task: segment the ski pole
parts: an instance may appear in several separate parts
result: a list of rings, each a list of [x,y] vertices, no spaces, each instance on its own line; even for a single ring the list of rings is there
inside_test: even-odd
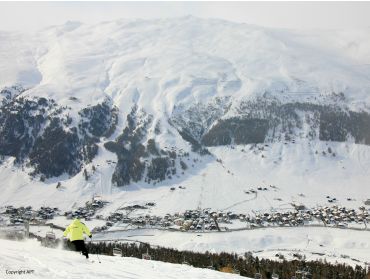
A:
[[[99,253],[98,248],[100,247],[97,247],[97,254],[96,255],[98,259],[99,263],[101,263],[99,256]],[[93,242],[92,237],[91,238],[91,242]]]
[[[98,252],[97,255],[97,256],[99,263],[101,263]]]

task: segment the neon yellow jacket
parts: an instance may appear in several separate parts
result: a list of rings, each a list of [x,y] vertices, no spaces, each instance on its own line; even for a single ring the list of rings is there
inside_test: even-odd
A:
[[[84,233],[89,236],[91,235],[91,233],[87,226],[78,219],[74,219],[72,223],[67,227],[63,234],[66,237],[69,233],[69,237],[70,241],[81,240],[83,240],[83,233]]]

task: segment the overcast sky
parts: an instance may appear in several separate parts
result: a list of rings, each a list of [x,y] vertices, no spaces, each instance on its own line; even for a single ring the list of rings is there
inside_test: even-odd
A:
[[[35,30],[52,25],[61,24],[69,20],[76,20],[88,23],[93,23],[121,18],[152,18],[175,17],[190,15],[206,18],[212,17],[265,26],[282,28],[315,29],[359,28],[370,27],[370,2],[0,2],[0,30]]]

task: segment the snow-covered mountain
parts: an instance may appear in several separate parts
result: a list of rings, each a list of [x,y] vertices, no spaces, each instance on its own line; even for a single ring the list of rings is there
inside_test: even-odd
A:
[[[218,20],[185,17],[176,19],[148,20],[123,20],[90,25],[74,22],[48,28],[34,34],[0,32],[0,142],[2,193],[1,203],[34,204],[42,205],[50,201],[64,207],[71,207],[76,200],[80,202],[96,193],[134,200],[149,196],[158,201],[158,211],[176,210],[180,202],[181,207],[226,207],[241,200],[239,192],[249,185],[276,183],[287,190],[286,197],[299,193],[293,186],[298,185],[313,196],[322,194],[323,181],[328,191],[346,196],[344,189],[360,197],[363,185],[369,178],[370,156],[370,47],[369,30],[304,31],[278,30]],[[168,186],[187,185],[186,194],[175,194],[173,202],[168,203]],[[57,182],[64,188],[55,189]],[[228,197],[231,188],[236,192]]]

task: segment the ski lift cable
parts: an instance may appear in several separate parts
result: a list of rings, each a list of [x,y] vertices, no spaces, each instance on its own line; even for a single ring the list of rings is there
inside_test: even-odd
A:
[[[257,196],[255,198],[246,200],[243,200],[237,203],[235,203],[227,207],[222,209],[221,211],[223,211],[234,207],[238,205],[255,199]],[[230,176],[232,176],[234,180],[234,184],[236,180],[236,184],[235,185],[239,186],[243,186],[244,183],[240,180],[238,176],[233,176],[236,174],[233,172],[234,175],[230,174]],[[224,156],[226,153],[226,151],[221,150],[222,157],[225,158]],[[272,207],[270,203],[269,201],[270,207]]]
[[[267,202],[270,206],[272,210],[274,208],[270,202],[265,196],[263,193],[262,196]]]

